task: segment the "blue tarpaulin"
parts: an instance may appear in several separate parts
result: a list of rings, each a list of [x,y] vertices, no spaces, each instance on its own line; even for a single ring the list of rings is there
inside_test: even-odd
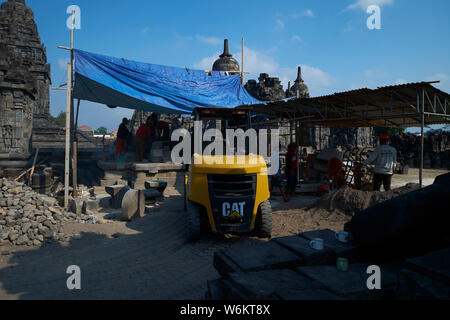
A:
[[[164,66],[138,62],[91,53],[79,50],[74,50],[75,64],[75,75],[74,98],[104,104],[110,106],[120,107],[162,113],[189,114],[197,107],[233,108],[238,106],[262,103],[250,95],[241,84],[239,75],[226,76],[223,72],[212,72],[210,76],[204,71]]]

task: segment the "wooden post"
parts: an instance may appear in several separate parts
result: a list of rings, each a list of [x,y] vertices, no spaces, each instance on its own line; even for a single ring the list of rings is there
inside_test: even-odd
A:
[[[74,151],[74,156],[72,170],[73,168],[73,196],[77,197],[77,144],[75,143],[73,127],[74,127],[74,116],[72,91],[73,87],[73,47],[74,25],[74,10],[72,10],[72,18],[70,42],[70,48],[62,46],[58,46],[59,49],[70,50],[70,62],[66,65],[68,66],[67,75],[66,100],[66,131],[65,154],[65,162],[64,185],[64,205],[66,209],[69,204],[70,161],[71,142],[73,143]],[[61,88],[54,88],[60,90],[65,90]]]
[[[37,148],[35,154],[31,170],[28,184],[31,185],[32,181],[32,177],[34,173],[37,159],[39,152],[39,148]]]
[[[244,38],[242,38],[242,58],[241,75],[241,83],[243,87],[244,85]]]
[[[71,135],[71,140],[73,147],[73,157],[72,168],[73,190],[73,197],[76,198],[78,197],[77,172],[77,150],[78,146],[76,134],[77,129],[77,125],[75,125],[74,114],[74,103],[73,96],[71,93],[70,97],[71,109],[71,122],[72,126]],[[72,10],[71,38],[70,46],[71,50],[70,49],[71,58],[70,56],[71,70],[72,70],[70,75],[71,77],[71,85],[68,84],[68,88],[71,92],[73,88],[73,63],[74,57],[73,53],[74,43],[74,10]]]
[[[72,96],[71,98],[72,89],[71,91],[72,83],[72,64],[69,62],[67,65],[68,69],[67,76],[67,86],[66,95],[67,93],[66,102],[66,131],[65,154],[65,178],[64,201],[64,205],[66,209],[69,204],[69,183],[70,175],[69,171],[70,165],[70,147],[71,125],[71,102]]]

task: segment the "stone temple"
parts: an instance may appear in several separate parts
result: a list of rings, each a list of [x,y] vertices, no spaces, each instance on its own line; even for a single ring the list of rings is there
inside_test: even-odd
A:
[[[0,12],[0,137],[0,167],[5,168],[14,164],[10,160],[24,161],[29,158],[31,150],[31,139],[33,127],[39,126],[49,118],[49,104],[50,66],[47,62],[46,49],[40,39],[32,10],[26,5],[24,0],[8,0],[1,5]]]
[[[47,62],[46,49],[41,41],[32,11],[26,4],[24,0],[9,0],[1,4],[0,11],[0,174],[14,176],[29,164],[30,158],[36,148],[40,149],[40,157],[46,152],[52,153],[64,148],[65,140],[65,132],[62,128],[50,121],[50,112],[49,89],[51,83],[50,72],[50,66]],[[78,137],[80,148],[95,148],[95,141],[80,133]]]

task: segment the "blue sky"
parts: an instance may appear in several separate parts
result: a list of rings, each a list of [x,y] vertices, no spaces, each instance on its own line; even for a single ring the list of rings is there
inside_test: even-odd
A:
[[[103,54],[159,64],[204,69],[210,69],[213,62],[222,51],[224,38],[230,38],[230,50],[240,62],[241,38],[246,37],[246,70],[252,73],[247,77],[256,79],[262,71],[281,78],[283,84],[295,80],[297,65],[303,66],[305,81],[310,88],[311,95],[315,96],[364,87],[374,88],[398,83],[428,80],[441,80],[437,87],[450,93],[450,21],[448,17],[450,10],[450,0],[394,0],[264,1],[225,1],[205,0],[177,1],[129,0],[125,1],[107,0],[26,0],[27,5],[33,9],[41,38],[47,48],[48,61],[51,65],[53,86],[58,86],[65,81],[65,65],[68,60],[68,51],[57,49],[57,45],[69,45],[69,31],[66,27],[67,7],[74,4],[81,8],[81,29],[75,32],[75,48]],[[132,111],[124,109],[112,110],[104,106],[82,101],[80,123],[96,128],[104,126],[111,130],[117,127],[122,116],[131,116]],[[365,24],[370,15],[366,13],[366,7],[374,3],[381,7],[382,30],[369,30]],[[51,114],[56,115],[65,108],[65,92],[51,92]]]

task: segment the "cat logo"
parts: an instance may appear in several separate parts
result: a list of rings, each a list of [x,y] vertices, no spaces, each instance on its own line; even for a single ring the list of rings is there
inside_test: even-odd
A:
[[[227,202],[224,202],[222,206],[222,213],[224,217],[237,218],[241,218],[244,214],[244,208],[246,203],[245,202],[237,203],[233,203],[231,204]]]

